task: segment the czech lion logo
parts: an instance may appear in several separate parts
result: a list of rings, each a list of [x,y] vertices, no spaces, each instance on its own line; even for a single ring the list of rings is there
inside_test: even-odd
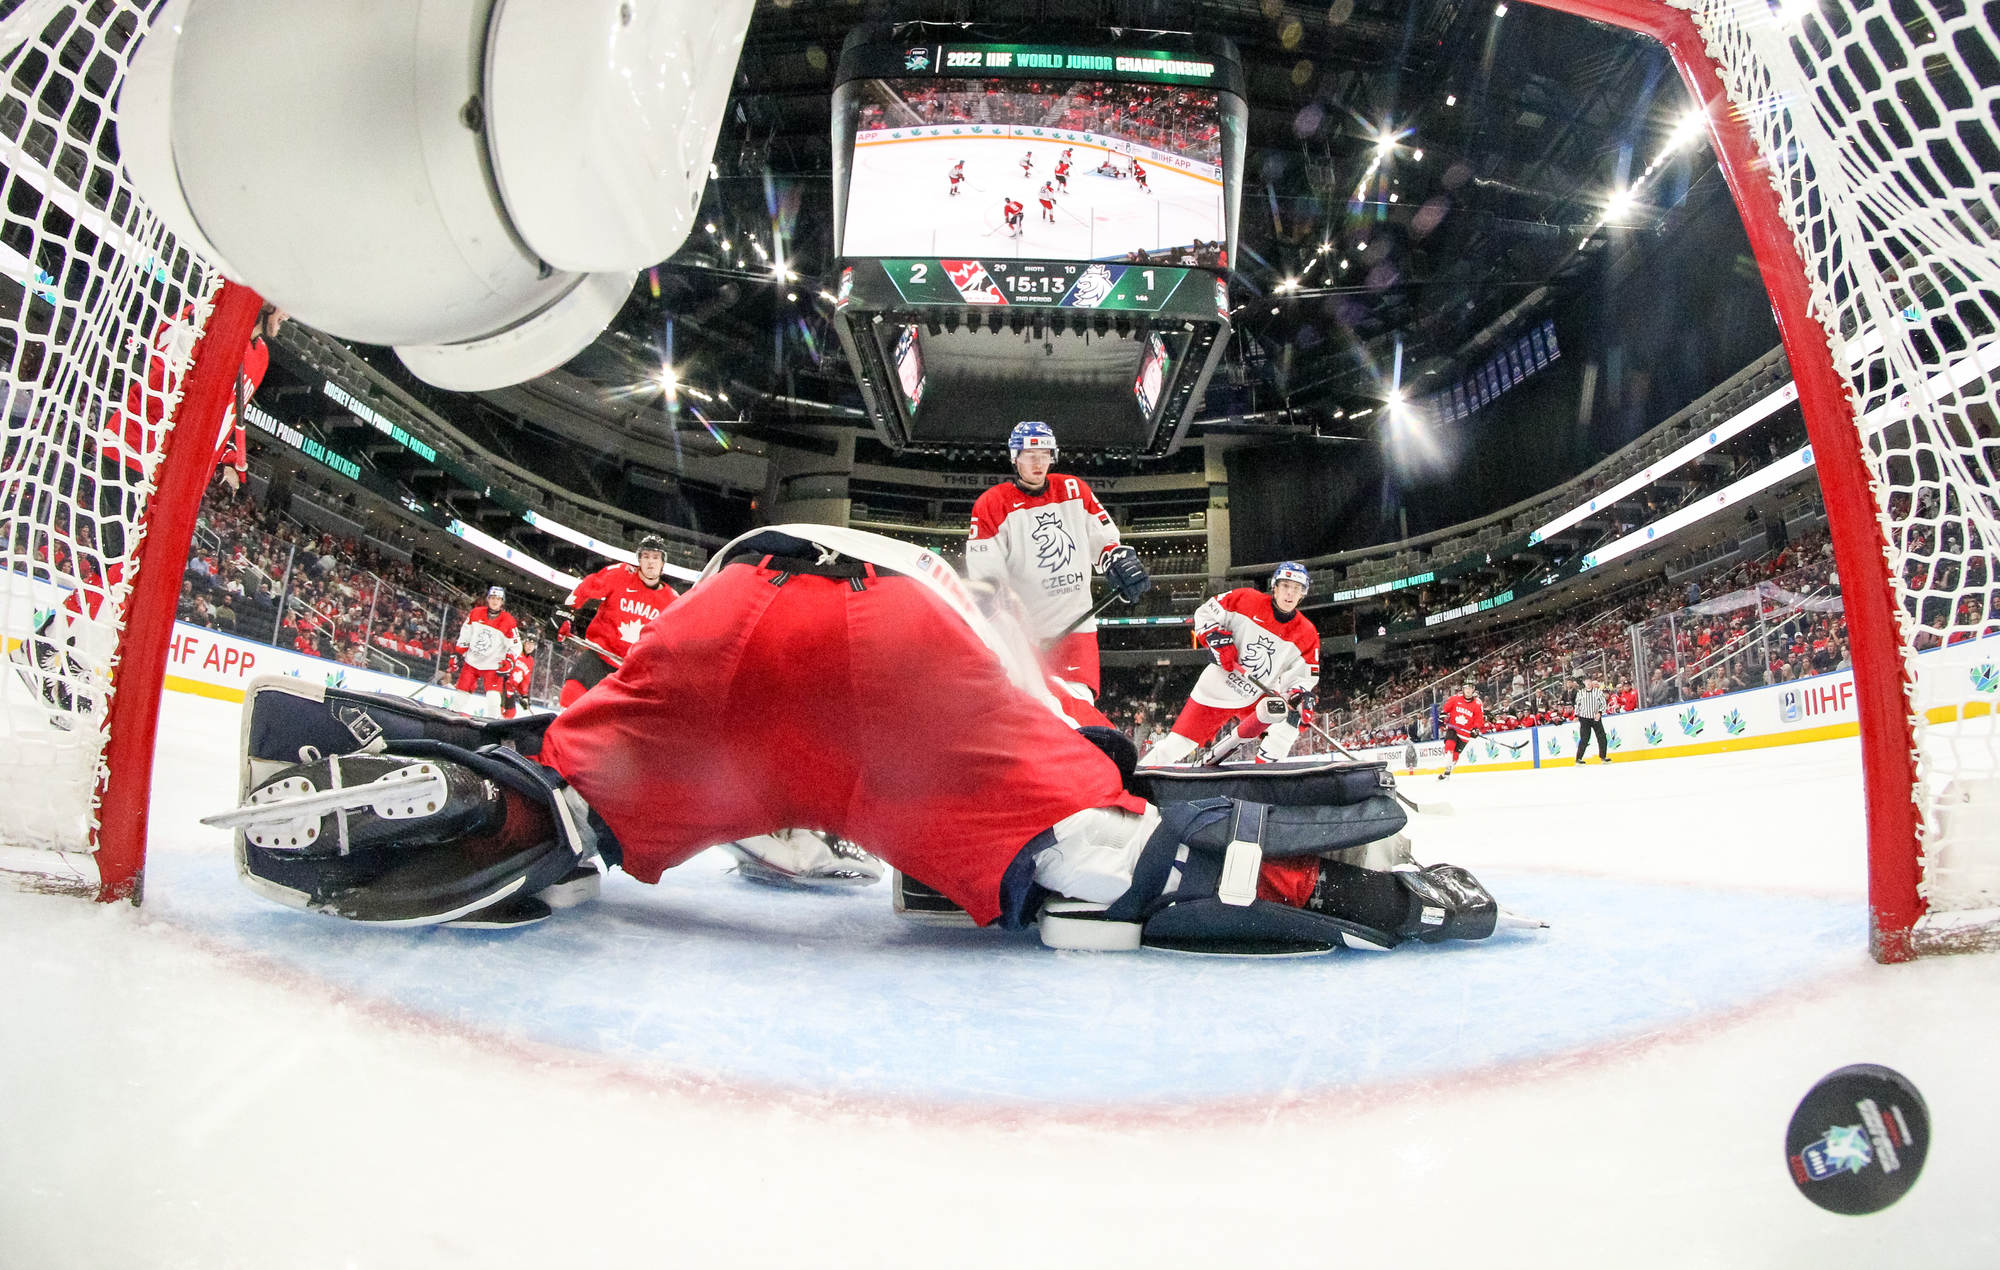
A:
[[[1097,308],[1110,294],[1115,284],[1115,279],[1109,267],[1099,262],[1089,266],[1077,280],[1068,299],[1070,307]]]
[[[1036,562],[1038,567],[1048,573],[1056,573],[1068,568],[1076,553],[1075,541],[1061,521],[1061,513],[1058,509],[1037,513],[1031,536],[1036,548]]]

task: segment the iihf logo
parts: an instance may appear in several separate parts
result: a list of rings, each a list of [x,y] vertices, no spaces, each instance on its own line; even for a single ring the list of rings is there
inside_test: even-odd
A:
[[[1031,537],[1036,546],[1038,567],[1049,573],[1056,573],[1068,568],[1075,555],[1076,545],[1073,538],[1061,522],[1061,510],[1052,510],[1037,513]]]
[[[920,72],[929,70],[931,66],[931,51],[926,47],[918,47],[907,50],[904,70],[911,72]]]

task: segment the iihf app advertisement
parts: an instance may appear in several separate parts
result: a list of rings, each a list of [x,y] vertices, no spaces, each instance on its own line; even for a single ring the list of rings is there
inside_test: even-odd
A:
[[[1000,257],[1220,266],[1226,229],[1220,115],[1215,91],[1154,85],[1006,80],[870,80],[861,83],[842,247],[845,256]]]

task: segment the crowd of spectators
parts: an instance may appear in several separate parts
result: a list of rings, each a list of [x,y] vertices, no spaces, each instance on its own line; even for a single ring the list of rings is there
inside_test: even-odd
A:
[[[308,527],[246,497],[230,497],[217,485],[203,503],[183,580],[178,616],[180,620],[339,662],[425,678],[440,666],[464,616],[475,601],[453,584],[358,539]]]
[[[1150,250],[1138,247],[1121,259],[1124,263],[1169,266],[1226,268],[1228,264],[1228,252],[1225,244],[1219,241],[1205,241],[1197,239],[1190,244]]]
[[[1581,679],[1589,674],[1606,688],[1607,714],[1782,682],[1848,666],[1846,629],[1832,567],[1830,540],[1822,532],[1752,560],[1725,562],[1709,573],[1671,583],[1663,574],[1594,606],[1509,631],[1427,645],[1399,667],[1371,674],[1372,663],[1355,663],[1355,682],[1321,688],[1329,725],[1350,746],[1394,743],[1406,736],[1433,739],[1431,710],[1470,676],[1478,683],[1491,728],[1523,727],[1570,720]]]

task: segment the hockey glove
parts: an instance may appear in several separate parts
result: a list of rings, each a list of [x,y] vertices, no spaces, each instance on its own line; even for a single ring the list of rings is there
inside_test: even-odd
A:
[[[1128,604],[1136,603],[1152,586],[1150,577],[1134,551],[1130,547],[1118,546],[1108,554],[1105,564],[1106,576],[1121,600]]]
[[[1287,710],[1294,718],[1298,726],[1304,727],[1312,721],[1317,704],[1316,692],[1308,688],[1300,687],[1288,692],[1285,699]]]
[[[448,657],[445,664],[445,674],[447,679],[455,680],[461,672],[461,663],[459,657],[455,654]]]
[[[568,639],[572,636],[574,614],[572,610],[564,609],[558,609],[550,616],[550,622],[558,640]]]
[[[1200,637],[1212,657],[1226,672],[1235,673],[1241,670],[1241,662],[1233,635],[1227,628],[1217,627],[1201,633]]]

